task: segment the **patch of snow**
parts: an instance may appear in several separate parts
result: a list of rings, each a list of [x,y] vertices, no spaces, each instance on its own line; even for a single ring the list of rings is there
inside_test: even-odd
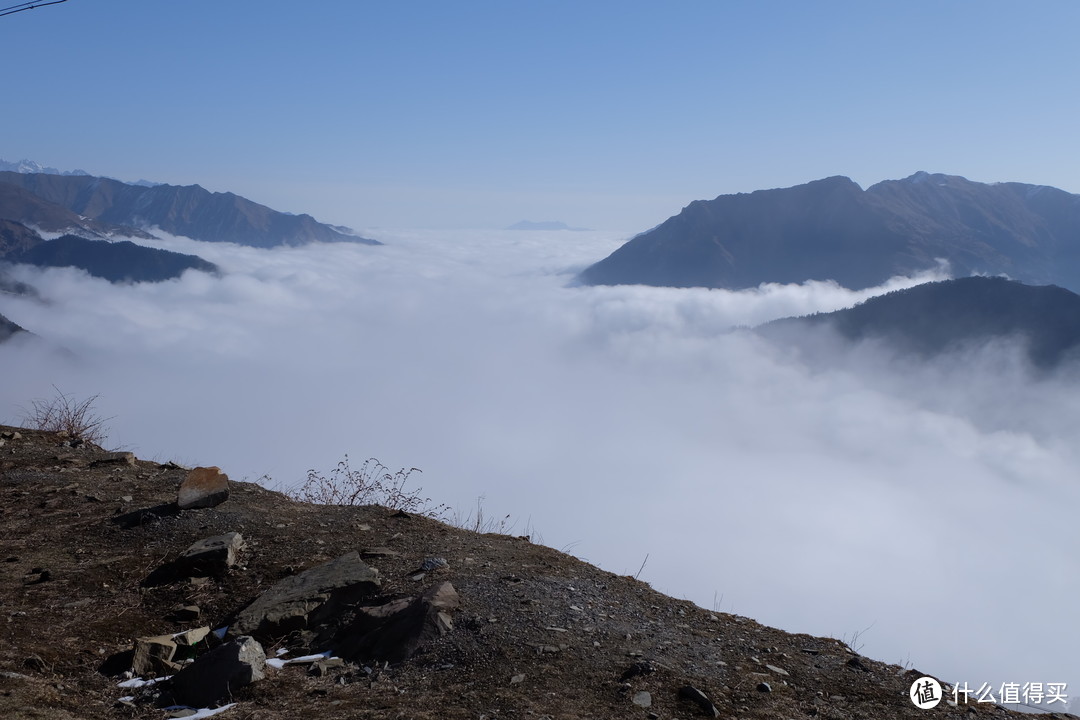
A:
[[[197,711],[194,715],[185,716],[184,720],[199,720],[213,716],[225,711],[237,704],[235,703],[230,703],[214,709],[208,708],[197,709]],[[175,705],[163,709],[167,710],[192,709],[188,706]]]
[[[132,678],[132,679],[120,682],[117,686],[123,688],[139,688],[153,685],[168,680],[173,676],[165,676],[163,677],[150,679]]]
[[[73,176],[85,176],[89,174],[82,170],[77,169],[72,171],[62,171],[52,167],[43,166],[35,161],[24,159],[18,162],[11,162],[0,160],[0,171],[5,171],[16,172],[22,174],[43,174]]]
[[[296,664],[311,663],[322,659],[331,658],[332,656],[330,651],[324,651],[326,652],[287,659],[277,658],[271,658],[266,660],[266,664],[277,669],[282,669],[285,665]],[[283,651],[279,650],[278,654],[280,655],[288,651]]]

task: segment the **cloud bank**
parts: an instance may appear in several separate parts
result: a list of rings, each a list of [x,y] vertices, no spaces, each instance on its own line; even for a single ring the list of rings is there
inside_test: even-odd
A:
[[[996,345],[920,366],[870,346],[829,348],[825,362],[807,363],[796,353],[731,328],[852,305],[871,294],[929,279],[896,279],[887,288],[855,293],[830,283],[766,287],[744,292],[636,287],[571,287],[574,272],[610,252],[625,239],[609,233],[367,231],[385,247],[336,245],[261,250],[168,237],[157,246],[201,255],[226,271],[220,279],[197,273],[156,285],[113,286],[71,270],[19,268],[18,277],[37,286],[50,304],[5,297],[0,312],[72,353],[74,357],[26,344],[0,346],[6,382],[0,390],[0,413],[17,422],[19,408],[57,388],[81,396],[100,394],[99,407],[113,418],[111,440],[151,459],[218,465],[237,480],[270,476],[270,487],[295,487],[309,468],[329,469],[346,453],[356,460],[375,455],[391,468],[419,466],[424,494],[467,512],[482,495],[489,516],[508,514],[552,544],[618,573],[640,575],[664,592],[796,632],[857,638],[865,654],[963,682],[1073,682],[1080,695],[1080,676],[1071,652],[1080,640],[1072,609],[1080,585],[1075,522],[1080,490],[1074,435],[1080,424],[1080,397],[1070,376],[1030,380],[1016,348]]]

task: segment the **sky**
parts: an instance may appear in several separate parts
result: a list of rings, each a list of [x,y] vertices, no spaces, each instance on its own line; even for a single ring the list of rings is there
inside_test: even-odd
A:
[[[637,233],[658,224],[693,200],[801,183],[839,173],[865,186],[922,170],[961,175],[977,181],[1022,181],[1080,192],[1080,96],[1073,91],[1080,66],[1074,31],[1080,22],[1080,6],[1068,0],[1033,3],[962,0],[951,2],[678,2],[411,3],[315,2],[71,0],[0,19],[0,34],[11,68],[4,78],[6,101],[20,112],[4,112],[0,157],[130,180],[144,179],[238,193],[279,210],[310,213],[322,221],[362,228],[501,228],[521,220],[559,220],[575,226]]]
[[[818,365],[730,328],[849,305],[868,296],[825,283],[729,291],[572,287],[573,274],[694,200],[845,174],[864,186],[927,169],[987,181],[1031,181],[1080,193],[1077,4],[978,2],[412,3],[71,0],[0,19],[8,67],[0,158],[237,193],[271,207],[353,227],[386,243],[261,250],[164,237],[154,245],[202,255],[227,271],[153,285],[113,286],[71,270],[19,271],[51,304],[4,297],[0,312],[75,355],[19,344],[0,345],[0,406],[0,421],[18,422],[20,408],[58,388],[83,398],[94,395],[111,425],[110,443],[151,459],[219,465],[232,477],[294,488],[308,470],[376,455],[388,467],[418,467],[424,493],[464,513],[477,506],[613,572],[637,574],[663,592],[790,630],[857,640],[865,654],[967,683],[1072,681],[1079,697],[1076,518],[1080,405],[1071,376],[1032,380],[1009,345],[917,365],[870,347],[836,347],[830,364]],[[521,220],[559,220],[594,232],[506,232],[498,229]],[[895,279],[885,290],[930,278]]]

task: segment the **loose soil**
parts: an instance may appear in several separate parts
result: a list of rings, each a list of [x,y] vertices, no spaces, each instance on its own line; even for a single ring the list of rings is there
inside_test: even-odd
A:
[[[683,686],[693,686],[709,697],[723,718],[783,718],[798,719],[1027,717],[993,705],[973,703],[919,711],[908,698],[909,687],[923,673],[862,657],[838,640],[782,632],[741,616],[713,612],[663,595],[631,577],[615,575],[524,538],[470,532],[418,515],[396,513],[380,506],[345,507],[304,504],[255,484],[233,482],[230,499],[218,507],[137,518],[140,510],[170,505],[187,469],[140,460],[103,462],[113,456],[91,444],[71,449],[57,434],[3,427],[22,435],[0,446],[0,718],[166,718],[164,709],[117,703],[128,692],[116,686],[135,637],[171,633],[206,624],[217,627],[278,580],[357,549],[381,572],[384,595],[416,594],[437,580],[450,580],[464,605],[454,616],[454,628],[399,666],[333,669],[323,677],[309,676],[302,667],[268,668],[266,679],[241,690],[222,718],[240,720],[379,718],[634,718],[706,718],[703,708],[679,696]],[[218,578],[141,587],[146,576],[202,538],[235,530],[248,541],[238,567]],[[445,558],[449,566],[413,581],[413,572],[429,557]],[[169,620],[175,607],[194,604],[202,610],[198,622]],[[633,703],[643,690],[650,694],[650,708]]]

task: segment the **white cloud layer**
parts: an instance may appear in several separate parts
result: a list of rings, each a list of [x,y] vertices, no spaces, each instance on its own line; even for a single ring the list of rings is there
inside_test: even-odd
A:
[[[22,344],[0,346],[6,382],[0,390],[0,413],[17,422],[19,406],[52,394],[51,384],[78,396],[100,394],[100,410],[113,416],[111,440],[152,459],[219,465],[236,480],[272,476],[272,486],[296,486],[310,466],[329,470],[346,452],[355,460],[375,455],[392,468],[418,466],[426,495],[466,511],[483,495],[489,515],[511,515],[541,532],[545,541],[621,574],[637,573],[660,590],[793,631],[849,638],[859,630],[864,654],[969,683],[1038,682],[1080,681],[1073,651],[1080,639],[1073,609],[1080,585],[1076,520],[1080,488],[1075,436],[1080,414],[1075,378],[1028,379],[1014,347],[993,347],[923,366],[891,357],[872,347],[834,350],[826,362],[807,366],[794,352],[729,329],[790,315],[838,309],[868,297],[825,282],[738,292],[631,287],[567,288],[576,270],[617,248],[624,238],[606,233],[483,232],[450,234],[433,232],[372,232],[386,247],[335,245],[265,251],[172,238],[157,245],[204,256],[226,270],[221,279],[194,272],[175,282],[118,287],[71,270],[19,270],[19,278],[36,285],[51,304],[5,298],[0,312],[75,354],[75,359]]]

